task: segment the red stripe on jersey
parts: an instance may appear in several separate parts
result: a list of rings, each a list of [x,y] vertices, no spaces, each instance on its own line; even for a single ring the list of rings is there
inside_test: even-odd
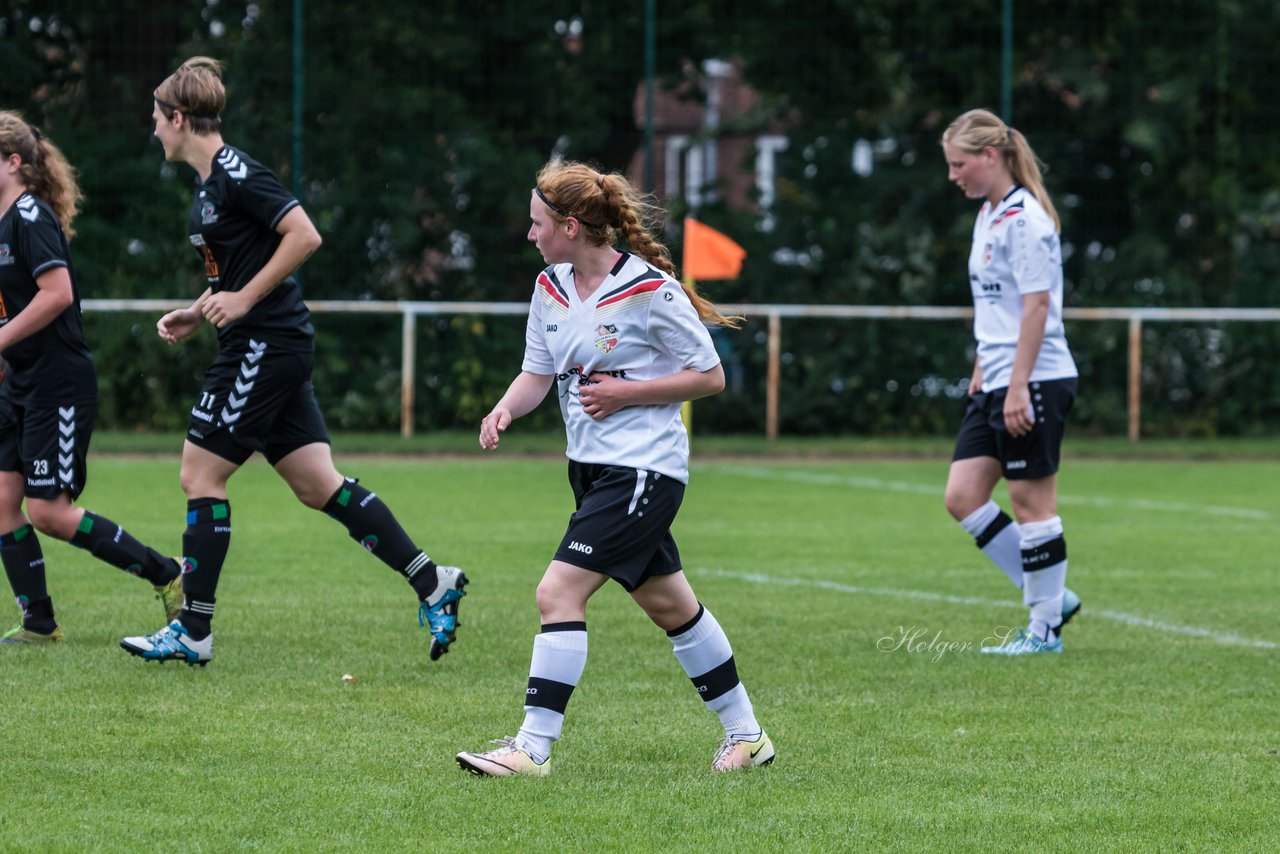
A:
[[[648,281],[641,282],[632,287],[608,297],[596,305],[598,309],[618,302],[630,297],[649,292],[655,291],[663,285],[664,281],[662,278]]]
[[[1016,216],[1022,213],[1024,209],[1020,206],[1011,208],[1000,215],[991,223],[991,228],[1008,219]]]
[[[570,307],[567,299],[559,289],[553,284],[545,273],[541,273],[538,277],[537,281],[540,287],[548,293],[554,301],[566,308]]]

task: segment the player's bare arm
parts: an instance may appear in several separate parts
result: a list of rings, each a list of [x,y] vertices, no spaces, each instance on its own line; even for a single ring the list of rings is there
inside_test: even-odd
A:
[[[511,384],[502,398],[494,408],[482,421],[479,439],[481,447],[490,451],[498,449],[500,434],[508,428],[511,422],[533,410],[546,396],[554,380],[554,376],[522,372]]]
[[[211,294],[211,290],[207,288],[189,308],[173,310],[161,317],[157,324],[157,334],[168,344],[175,344],[188,338],[198,330],[203,318],[202,306]]]
[[[1020,330],[1011,377],[1003,412],[1006,428],[1015,438],[1029,433],[1034,426],[1034,411],[1031,406],[1029,379],[1042,345],[1049,311],[1049,293],[1047,291],[1024,294]]]
[[[272,257],[263,268],[238,291],[225,291],[210,295],[204,302],[202,308],[204,317],[217,327],[222,328],[246,315],[254,306],[303,263],[322,244],[322,238],[301,206],[292,208],[282,219],[275,230],[283,236]]]
[[[725,387],[723,367],[718,364],[707,371],[686,369],[665,377],[641,381],[624,380],[604,373],[593,373],[579,391],[581,404],[589,416],[599,420],[628,406],[679,403],[716,394]]]
[[[46,327],[75,301],[70,276],[66,267],[56,267],[41,274],[36,280],[38,291],[30,303],[0,328],[0,350],[6,349]]]

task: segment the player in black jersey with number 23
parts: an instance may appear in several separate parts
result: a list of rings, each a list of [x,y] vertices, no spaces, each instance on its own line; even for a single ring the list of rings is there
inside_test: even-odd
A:
[[[140,543],[113,521],[73,505],[87,481],[86,457],[98,404],[96,367],[84,338],[78,287],[68,244],[81,195],[72,169],[60,150],[15,112],[0,111],[0,316],[0,352],[9,366],[0,395],[0,557],[23,616],[20,624],[0,637],[0,644],[39,644],[63,641],[46,584],[44,558],[35,530],[88,550],[101,560],[151,582],[171,617],[182,607],[178,562]],[[21,512],[25,497],[29,519]]]

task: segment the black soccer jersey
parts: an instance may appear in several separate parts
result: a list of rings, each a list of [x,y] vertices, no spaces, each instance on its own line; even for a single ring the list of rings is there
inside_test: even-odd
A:
[[[11,367],[7,382],[14,400],[25,405],[87,403],[97,400],[97,384],[94,363],[84,338],[79,292],[66,238],[60,222],[50,206],[42,200],[25,192],[0,218],[0,326],[6,324],[27,307],[38,293],[37,276],[58,267],[65,267],[70,277],[74,302],[45,327],[5,350],[2,355]]]
[[[209,287],[215,293],[240,291],[269,261],[283,237],[274,230],[287,213],[299,204],[272,172],[236,148],[224,146],[216,153],[208,179],[197,185],[189,220],[189,239],[203,259]],[[219,330],[219,342],[242,336],[268,337],[279,345],[309,349],[314,333],[296,280],[289,276],[264,297],[247,315]]]

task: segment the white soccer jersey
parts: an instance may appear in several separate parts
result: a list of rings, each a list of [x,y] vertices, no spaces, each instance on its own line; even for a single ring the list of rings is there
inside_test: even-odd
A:
[[[554,387],[566,426],[568,458],[583,463],[613,464],[656,472],[688,482],[688,437],[680,416],[681,403],[627,407],[597,422],[583,411],[577,387],[593,372],[607,372],[625,380],[646,380],[667,376],[687,368],[705,372],[720,363],[707,330],[680,284],[635,256],[624,253],[598,289],[585,301],[579,299],[571,264],[552,265],[539,274],[529,313],[523,371],[556,377]]]
[[[1010,382],[1022,315],[1022,295],[1049,291],[1049,308],[1043,341],[1029,380],[1040,381],[1077,377],[1077,370],[1066,341],[1062,319],[1063,277],[1060,241],[1053,220],[1031,193],[1017,184],[995,207],[985,201],[975,223],[969,263],[969,276],[975,308],[974,334],[977,341],[983,392],[1006,387]]]

